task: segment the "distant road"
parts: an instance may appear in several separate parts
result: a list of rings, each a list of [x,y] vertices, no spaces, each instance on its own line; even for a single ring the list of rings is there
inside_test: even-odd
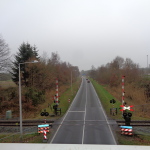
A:
[[[82,81],[80,88],[70,108],[60,122],[60,124],[57,130],[50,143],[65,144],[106,144],[116,145],[116,142],[110,127],[106,116],[104,112],[98,97],[91,83],[87,83],[87,81],[84,77]]]

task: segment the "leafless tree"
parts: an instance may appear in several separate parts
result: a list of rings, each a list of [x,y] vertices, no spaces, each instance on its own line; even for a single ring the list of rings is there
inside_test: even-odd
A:
[[[9,60],[9,55],[10,53],[8,44],[6,44],[4,39],[0,36],[0,71],[5,70],[6,70],[7,66],[8,68]]]

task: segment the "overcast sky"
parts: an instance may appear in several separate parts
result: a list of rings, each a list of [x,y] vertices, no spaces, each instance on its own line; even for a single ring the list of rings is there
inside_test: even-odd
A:
[[[75,66],[78,66],[80,70],[85,70],[90,69],[93,64],[97,69],[97,67],[112,61],[117,55],[124,58],[130,58],[141,67],[147,67],[147,54],[150,58],[150,0],[0,0],[0,33],[5,40],[9,45],[12,54],[16,54],[20,45],[24,42],[28,42],[32,45],[36,45],[41,56],[45,51],[50,58],[52,52],[57,52],[62,60],[70,63]]]

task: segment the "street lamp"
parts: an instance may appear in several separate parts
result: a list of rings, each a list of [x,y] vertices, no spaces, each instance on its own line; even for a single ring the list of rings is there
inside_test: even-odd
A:
[[[22,138],[22,132],[23,134],[22,127],[22,106],[21,93],[21,79],[20,66],[21,64],[34,63],[39,63],[37,62],[39,61],[35,60],[30,62],[19,63],[19,101],[20,115],[20,133]]]
[[[72,87],[72,69],[71,72],[71,93],[73,96]]]
[[[71,92],[73,96],[73,92],[72,81],[72,72],[75,71],[76,72],[78,70],[71,70]]]

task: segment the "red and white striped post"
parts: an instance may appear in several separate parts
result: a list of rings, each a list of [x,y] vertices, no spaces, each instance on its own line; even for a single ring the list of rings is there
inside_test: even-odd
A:
[[[70,97],[68,100],[68,103],[70,103]]]
[[[56,79],[56,103],[58,106],[59,101],[58,103],[59,100],[58,99],[58,79]]]
[[[46,135],[47,133],[45,129],[44,129],[43,133],[44,135],[44,140],[47,140],[47,136]]]
[[[122,106],[124,103],[124,93],[125,95],[124,86],[124,80],[125,76],[122,76]]]

